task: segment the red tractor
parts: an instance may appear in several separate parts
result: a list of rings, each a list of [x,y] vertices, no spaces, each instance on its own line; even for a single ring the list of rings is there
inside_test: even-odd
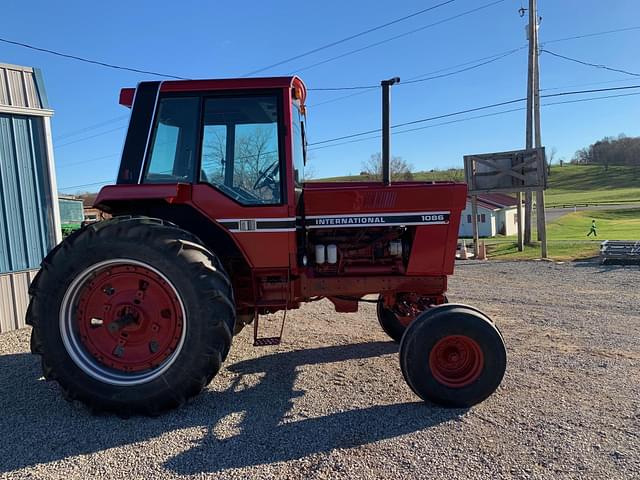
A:
[[[446,303],[447,276],[453,272],[460,216],[466,201],[466,185],[447,182],[302,182],[305,159],[305,86],[298,77],[148,82],[121,91],[120,103],[132,109],[116,185],[103,187],[95,203],[114,218],[87,226],[69,236],[46,257],[30,289],[31,301],[26,321],[33,326],[30,349],[41,356],[44,378],[56,380],[68,398],[82,401],[95,411],[153,415],[178,406],[198,393],[214,378],[229,351],[233,335],[253,322],[255,345],[277,344],[280,337],[259,338],[258,320],[261,315],[299,308],[303,303],[327,298],[338,312],[355,312],[364,296],[377,293],[377,317],[385,332],[400,345],[400,365],[408,385],[422,399],[446,406],[467,407],[482,401],[497,389],[506,369],[506,353],[501,333],[488,317],[472,307]]]

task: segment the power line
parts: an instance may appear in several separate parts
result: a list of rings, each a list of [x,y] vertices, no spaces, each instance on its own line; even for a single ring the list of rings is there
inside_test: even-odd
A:
[[[0,37],[0,42],[2,42],[26,48],[33,50],[50,54],[65,58],[114,69],[129,71],[137,73],[149,74],[156,76],[181,80],[186,80],[187,78],[151,71],[118,65],[90,59],[76,55],[68,54],[53,50],[35,46],[33,45]]]
[[[103,126],[123,120],[129,118],[129,115],[125,115],[117,117],[95,124],[85,127],[81,129],[69,132],[58,136],[52,140],[57,141],[67,138],[72,137],[85,132],[99,128]]]
[[[78,143],[84,141],[101,136],[106,134],[125,129],[128,127],[124,126],[121,126],[116,128],[112,129],[96,134],[67,142],[60,145],[56,145],[55,148],[57,149],[65,147],[72,144]]]
[[[101,160],[116,157],[121,155],[116,153],[117,154],[112,154],[99,157],[87,160],[83,160],[81,161],[64,164],[56,164],[56,169],[59,169],[82,164],[90,163]]]
[[[330,43],[313,49],[267,66],[242,75],[245,77],[253,75],[290,62],[346,42],[398,23],[438,8],[454,2],[456,0],[448,0],[446,1],[399,18],[383,24],[379,25]]]
[[[441,126],[464,122],[478,119],[502,115],[515,112],[524,111],[526,107],[515,108],[491,113],[447,121],[425,126],[408,129],[394,132],[394,135],[413,132]],[[639,96],[640,92],[620,94],[564,101],[547,103],[540,105],[543,107],[565,104],[587,102],[599,100],[632,96]],[[310,147],[309,151],[322,149],[377,139],[382,136],[379,134],[365,138],[360,138],[338,143],[311,148]]]
[[[107,180],[103,181],[77,185],[63,187],[59,187],[58,190],[62,191],[63,190],[68,190],[82,188],[92,186],[103,185],[108,184],[113,182],[113,180]]]
[[[525,46],[510,50],[501,54],[494,55],[490,57],[485,57],[482,59],[490,58],[490,59],[478,64],[444,74],[436,75],[425,78],[419,78],[430,74],[423,74],[398,84],[398,86],[408,85],[447,77],[478,68],[502,59],[515,53],[525,48]],[[368,86],[353,86],[345,87],[323,88],[310,88],[307,90],[324,91],[355,90],[369,90],[381,88],[379,85],[370,85]],[[436,72],[447,70],[456,67],[451,67],[439,70]],[[472,62],[467,62],[461,65],[467,65]],[[319,104],[329,103],[327,102],[323,102]],[[345,98],[348,96],[340,97],[341,98]]]
[[[526,97],[500,102],[482,106],[439,115],[401,123],[391,126],[391,128],[396,128],[435,120],[488,109],[499,107],[524,101]],[[551,94],[541,95],[541,98],[557,97],[564,96],[599,92],[614,91],[629,89],[635,89],[640,88],[640,85],[629,85],[631,86],[606,88],[600,89],[580,90]],[[348,139],[379,132],[380,128],[333,138],[311,143],[309,143],[309,146],[331,143],[335,141]]]
[[[416,120],[402,123],[391,126],[391,128],[396,128],[400,127],[434,120],[472,112],[520,102],[526,100],[525,98],[516,99],[483,106],[440,115]],[[339,140],[347,139],[379,132],[381,128],[371,130],[320,141],[311,143],[309,143],[309,146],[328,143]]]
[[[563,92],[555,94],[548,94],[540,95],[541,98],[545,98],[562,96],[579,94],[592,93],[602,92],[623,90],[634,89],[640,88],[640,85],[628,85],[630,86],[615,87],[596,89],[584,90]]]
[[[441,68],[437,70],[411,77],[406,81],[398,84],[398,86],[409,83],[415,83],[414,80],[421,79],[426,76],[433,75],[450,70],[455,68],[462,67],[489,59],[491,61],[481,63],[468,68],[442,75],[436,75],[424,80],[430,80],[438,78],[442,78],[474,69],[496,60],[501,59],[526,47],[526,46],[483,57],[458,64],[447,67]],[[333,98],[328,100],[310,105],[307,107],[311,108],[331,103],[352,97],[368,93],[373,90],[367,90]]]
[[[640,30],[640,26],[635,26],[631,27],[617,29],[605,31],[590,33],[566,37],[542,42],[543,45],[546,44],[556,43],[566,41],[577,39],[581,39],[586,38],[600,36],[608,34],[630,31],[635,30]]]
[[[584,34],[555,39],[544,42],[542,44],[557,43],[572,40],[605,35],[615,33],[635,30],[639,30],[640,26],[633,26],[635,27],[630,27],[611,30]],[[366,93],[367,92],[359,92],[331,99],[311,105],[310,107],[314,107],[331,103]],[[491,59],[503,55],[508,57],[509,52],[515,53],[514,51],[504,52],[504,53],[476,60],[477,61],[486,60],[487,58]],[[401,83],[400,85],[419,83],[412,78],[407,81]],[[444,75],[442,76],[435,76],[429,79],[442,78],[449,75]],[[471,61],[467,63],[458,65],[456,66],[464,66],[475,61]],[[463,69],[458,72],[452,72],[451,74],[467,71],[467,69]],[[440,72],[438,71],[423,75],[430,75]],[[475,67],[469,68],[468,70],[484,65],[480,64]],[[496,59],[485,63],[492,63],[492,61],[496,61],[498,58]],[[583,84],[577,86],[588,85],[590,84]],[[335,57],[336,58],[340,58],[343,56]],[[609,82],[601,82],[605,84]],[[442,70],[448,70],[448,68]]]
[[[546,49],[541,49],[541,52],[547,53],[553,56],[567,60],[576,63],[600,69],[622,73],[632,76],[640,77],[640,73],[635,73],[620,69],[609,67],[605,65],[592,63],[580,60],[566,56],[555,53]]]
[[[315,63],[295,70],[294,72],[289,72],[292,74],[313,68],[354,54],[389,42],[412,34],[459,18],[504,2],[506,0],[497,0],[481,6],[444,19],[438,21],[388,38],[350,51]]]
[[[413,84],[432,80],[446,77],[472,70],[479,67],[487,65],[507,57],[527,47],[523,46],[491,59],[475,65],[444,74],[437,75],[419,79],[402,82],[398,86]]]
[[[565,104],[585,102],[604,99],[618,98],[623,97],[635,96],[640,95],[640,92],[636,92],[634,93],[620,94],[614,95],[602,96],[583,99],[569,100],[565,101],[546,103],[541,106],[548,106]]]
[[[621,78],[623,79],[604,81],[596,82],[582,83],[578,84],[566,85],[556,87],[552,87],[540,89],[541,93],[543,91],[559,90],[567,88],[573,88],[589,86],[598,85],[626,82],[628,81],[628,78]]]

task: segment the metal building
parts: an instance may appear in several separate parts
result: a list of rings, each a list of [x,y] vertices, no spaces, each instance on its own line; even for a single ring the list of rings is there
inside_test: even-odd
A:
[[[43,257],[61,238],[60,218],[58,206],[50,120],[53,113],[49,106],[40,71],[34,68],[0,63],[0,332],[23,327],[28,300],[28,287],[36,272]]]

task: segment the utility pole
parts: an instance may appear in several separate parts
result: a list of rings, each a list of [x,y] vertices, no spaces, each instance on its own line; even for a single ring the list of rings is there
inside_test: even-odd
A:
[[[527,99],[526,112],[526,150],[533,148],[533,115],[534,93],[535,59],[537,51],[536,34],[537,28],[537,9],[536,0],[529,0],[528,14],[529,12],[528,35],[529,46],[528,53]],[[531,244],[532,208],[532,192],[525,192],[524,244]]]
[[[537,0],[529,0],[529,22],[528,29],[529,51],[528,62],[527,95],[526,140],[526,149],[542,147],[541,136],[539,82],[539,64]],[[538,238],[541,242],[541,257],[547,259],[546,220],[544,190],[540,189],[536,193],[536,211]],[[531,240],[532,210],[533,196],[531,192],[525,192],[525,214],[524,243],[529,244]],[[544,174],[546,179],[546,163]]]
[[[533,88],[535,135],[535,148],[542,148],[541,133],[541,129],[539,83],[539,48],[538,29],[537,0],[530,0],[533,6],[534,20],[534,26],[533,30],[534,40],[534,67]],[[540,188],[536,193],[536,210],[538,238],[541,242],[541,258],[548,258],[546,230],[546,217],[544,192],[544,188]],[[544,175],[546,181],[547,172],[546,159],[544,159]]]

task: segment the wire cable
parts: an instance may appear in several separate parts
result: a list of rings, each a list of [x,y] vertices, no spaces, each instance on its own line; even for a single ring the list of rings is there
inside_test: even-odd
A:
[[[29,44],[0,37],[0,42],[22,47],[37,51],[54,55],[65,58],[87,63],[114,69],[129,71],[137,73],[149,74],[156,76],[181,80],[186,80],[187,78],[183,77],[146,70],[118,65],[90,59],[45,48],[39,47]]]
[[[58,164],[56,161],[56,170],[78,165],[83,164],[96,162],[97,161],[120,156],[120,154],[116,153],[99,157],[87,160],[77,161],[77,162]]]
[[[441,68],[437,70],[411,77],[407,81],[401,82],[398,86],[406,84],[417,83],[413,81],[426,76],[432,76],[427,80],[432,80],[438,78],[443,78],[484,66],[492,61],[486,62],[482,61],[489,59],[493,61],[504,58],[515,52],[527,47],[526,45],[515,49],[506,51],[472,60],[447,67]],[[337,97],[313,104],[308,106],[308,108],[312,108],[360,95],[367,93],[373,90],[367,90]],[[478,62],[483,62],[467,69],[464,69],[442,75],[435,75],[455,68],[462,67],[477,63]]]
[[[450,117],[498,107],[525,101],[526,97],[491,104],[439,115],[396,124],[391,126],[392,129],[401,127]],[[640,88],[640,85],[629,85],[631,86],[605,88],[601,89],[580,90],[550,94],[540,95],[541,98],[557,97],[564,96],[600,92],[615,91]],[[380,132],[381,128],[370,130],[333,138],[311,143],[309,143],[309,146],[324,144],[346,139],[353,138],[374,133]]]
[[[69,132],[55,137],[53,140],[57,141],[78,135],[79,134],[99,128],[103,126],[111,124],[129,118],[129,115],[125,115],[117,117],[95,124],[88,126],[78,130]]]
[[[126,129],[128,126],[121,126],[100,133],[74,140],[64,143],[60,145],[56,145],[55,148],[57,149],[65,147],[69,145],[81,142],[98,137],[104,135],[117,131]]]
[[[456,0],[447,0],[447,1],[437,4],[402,17],[391,21],[368,29],[341,39],[321,46],[261,68],[242,75],[244,77],[250,76],[290,62],[332,47],[349,41],[387,27],[401,22],[438,8],[454,2]]]
[[[617,29],[605,31],[591,33],[561,38],[541,42],[543,45],[573,40],[599,36],[615,33],[631,31],[636,30],[640,30],[640,26],[635,26],[631,27]]]
[[[289,73],[293,74],[316,67],[363,51],[415,33],[462,17],[504,2],[506,0],[497,0],[481,6],[441,20],[385,39],[344,53],[295,70]]]
[[[515,49],[511,50],[501,55],[486,61],[468,67],[444,74],[436,75],[418,79],[405,81],[398,84],[398,86],[410,85],[411,84],[419,83],[436,79],[443,78],[475,69],[492,63],[507,57],[525,48],[525,46]]]
[[[540,51],[562,59],[583,65],[615,72],[622,73],[626,74],[631,76],[640,77],[640,73],[636,73],[620,69],[614,68],[601,64],[596,64],[584,61],[566,56],[559,54],[553,52],[543,48]]]

